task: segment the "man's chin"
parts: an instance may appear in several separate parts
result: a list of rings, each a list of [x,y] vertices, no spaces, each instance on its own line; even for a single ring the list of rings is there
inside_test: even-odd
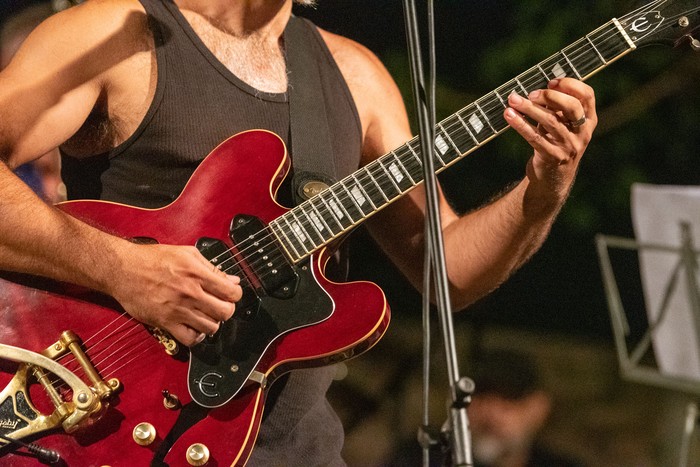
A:
[[[478,437],[473,440],[473,456],[475,461],[481,464],[487,465],[491,465],[503,458],[507,450],[506,444],[498,438],[490,436]]]

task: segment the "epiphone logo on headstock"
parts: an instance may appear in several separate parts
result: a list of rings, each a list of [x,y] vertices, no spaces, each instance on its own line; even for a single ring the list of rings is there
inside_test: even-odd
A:
[[[20,421],[19,419],[12,419],[6,418],[4,419],[0,419],[0,429],[12,429],[14,430],[16,428]]]
[[[631,22],[630,29],[633,32],[639,34],[646,33],[655,29],[662,23],[663,19],[659,11],[653,11],[651,12],[646,12],[643,16],[639,16]]]

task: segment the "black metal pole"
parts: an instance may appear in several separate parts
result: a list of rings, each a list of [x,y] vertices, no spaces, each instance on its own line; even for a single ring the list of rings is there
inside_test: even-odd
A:
[[[470,379],[460,377],[456,350],[442,233],[440,221],[438,189],[433,160],[435,116],[434,107],[434,85],[429,96],[425,88],[420,43],[414,0],[404,0],[404,7],[414,100],[418,119],[426,196],[426,246],[430,252],[430,261],[426,261],[425,268],[426,279],[431,277],[431,265],[435,284],[436,300],[446,356],[451,399],[447,415],[448,421],[445,425],[447,446],[451,459],[451,465],[458,467],[472,466],[471,444],[466,407],[470,400],[473,384]],[[429,6],[429,21],[432,21],[432,0],[428,0]],[[428,295],[432,292],[429,287],[423,293]],[[430,81],[434,84],[434,75]],[[431,280],[424,280],[428,285]]]

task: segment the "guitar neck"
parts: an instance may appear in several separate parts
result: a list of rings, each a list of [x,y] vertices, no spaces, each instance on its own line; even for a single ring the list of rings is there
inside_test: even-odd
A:
[[[271,222],[269,226],[293,262],[300,261],[333,240],[341,236],[422,182],[424,178],[419,136],[377,159]],[[614,19],[437,124],[435,128],[434,165],[438,173],[480,147],[509,128],[503,116],[508,96],[514,92],[524,97],[534,90],[545,88],[550,80],[567,76],[584,80],[636,48],[634,43],[617,20]]]

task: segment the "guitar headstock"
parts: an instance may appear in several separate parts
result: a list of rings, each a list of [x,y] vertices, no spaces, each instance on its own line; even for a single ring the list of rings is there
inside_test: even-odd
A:
[[[647,2],[630,13],[618,19],[630,38],[637,46],[641,46],[658,43],[676,46],[687,43],[696,51],[700,51],[700,0],[657,0],[651,2]]]

